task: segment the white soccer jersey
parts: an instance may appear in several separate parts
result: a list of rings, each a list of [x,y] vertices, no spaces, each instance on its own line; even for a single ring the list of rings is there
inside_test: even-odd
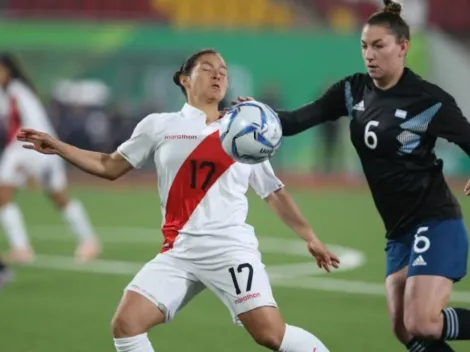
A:
[[[158,188],[163,219],[162,230],[164,238],[163,252],[173,248],[173,252],[185,253],[204,248],[210,249],[219,246],[232,245],[257,249],[258,244],[252,227],[247,224],[248,202],[245,195],[250,185],[258,195],[264,198],[284,186],[276,176],[268,160],[255,166],[235,162],[222,149],[219,137],[220,120],[207,126],[206,115],[201,111],[187,104],[178,113],[152,114],[144,118],[136,127],[130,139],[119,146],[118,151],[132,166],[139,169],[148,157],[152,156],[155,162],[158,178]]]
[[[14,80],[7,86],[5,97],[7,116],[7,122],[8,130],[7,143],[10,144],[16,142],[16,134],[20,128],[32,128],[52,135],[56,135],[53,127],[48,118],[45,110],[39,99],[33,91],[29,87],[19,80]]]

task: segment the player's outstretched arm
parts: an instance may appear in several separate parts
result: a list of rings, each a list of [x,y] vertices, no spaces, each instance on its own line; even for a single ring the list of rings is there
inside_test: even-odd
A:
[[[115,180],[129,171],[133,168],[131,164],[118,153],[108,154],[84,150],[63,142],[45,133],[31,129],[21,129],[17,135],[17,140],[28,143],[22,146],[27,149],[35,150],[40,153],[45,154],[55,154],[60,156],[75,166],[90,174],[110,180]]]
[[[283,222],[299,235],[302,239],[306,241],[308,249],[315,258],[319,267],[325,269],[328,273],[332,267],[338,268],[340,262],[337,256],[329,251],[323,243],[319,239],[311,228],[308,223],[302,215],[296,204],[289,194],[284,189],[280,189],[265,198],[266,201],[271,208]]]
[[[330,87],[320,98],[305,105],[297,109],[289,111],[280,110],[276,110],[281,123],[284,136],[290,136],[295,135],[324,122],[336,120],[341,117],[348,115],[345,99],[346,81],[342,79]],[[241,102],[254,99],[250,97],[238,97],[238,101]]]

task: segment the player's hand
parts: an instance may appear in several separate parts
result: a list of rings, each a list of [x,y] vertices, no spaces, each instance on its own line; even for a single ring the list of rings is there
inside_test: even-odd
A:
[[[314,240],[316,241],[311,241],[307,243],[307,247],[311,255],[316,259],[317,265],[321,270],[323,268],[326,272],[331,272],[331,268],[339,268],[340,261],[338,257],[333,253],[329,251],[325,245],[322,242]]]
[[[234,105],[235,105],[241,102],[252,101],[255,99],[251,97],[243,97],[239,96],[238,98],[237,96],[237,101],[232,101],[231,104]]]
[[[34,150],[40,153],[45,154],[58,154],[57,146],[60,142],[46,133],[27,128],[22,128],[17,134],[17,140],[28,143],[30,144],[24,144],[22,148]]]
[[[466,185],[464,189],[465,195],[468,196],[470,195],[470,180],[469,180]]]

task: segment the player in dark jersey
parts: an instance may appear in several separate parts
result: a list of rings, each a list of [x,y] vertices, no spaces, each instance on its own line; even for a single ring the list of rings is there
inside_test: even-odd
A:
[[[446,308],[454,283],[466,276],[468,240],[459,204],[446,183],[442,172],[443,163],[434,153],[436,138],[444,138],[458,145],[470,156],[470,125],[451,96],[438,87],[422,79],[405,66],[405,58],[409,47],[410,29],[400,15],[401,5],[385,0],[385,9],[375,14],[367,21],[362,34],[362,54],[369,74],[358,73],[343,79],[332,86],[321,98],[294,111],[278,111],[285,136],[295,135],[313,126],[349,115],[351,138],[359,156],[375,203],[385,225],[387,241],[386,248],[387,265],[386,280],[387,302],[394,332],[399,340],[412,352],[453,350],[444,340],[470,340],[470,310],[458,308]],[[466,188],[470,194],[470,185]]]

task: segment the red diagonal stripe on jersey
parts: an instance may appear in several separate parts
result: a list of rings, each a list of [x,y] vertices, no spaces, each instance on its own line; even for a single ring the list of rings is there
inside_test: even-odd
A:
[[[15,98],[11,97],[9,100],[10,104],[9,109],[9,120],[8,124],[7,145],[15,140],[16,140],[16,135],[18,132],[21,126],[21,120],[18,106],[17,102]]]
[[[223,151],[220,141],[218,130],[205,138],[191,153],[183,163],[177,173],[169,191],[166,204],[165,222],[162,230],[164,237],[164,245],[161,252],[164,252],[172,248],[179,231],[183,228],[195,210],[209,190],[220,177],[235,161]]]

